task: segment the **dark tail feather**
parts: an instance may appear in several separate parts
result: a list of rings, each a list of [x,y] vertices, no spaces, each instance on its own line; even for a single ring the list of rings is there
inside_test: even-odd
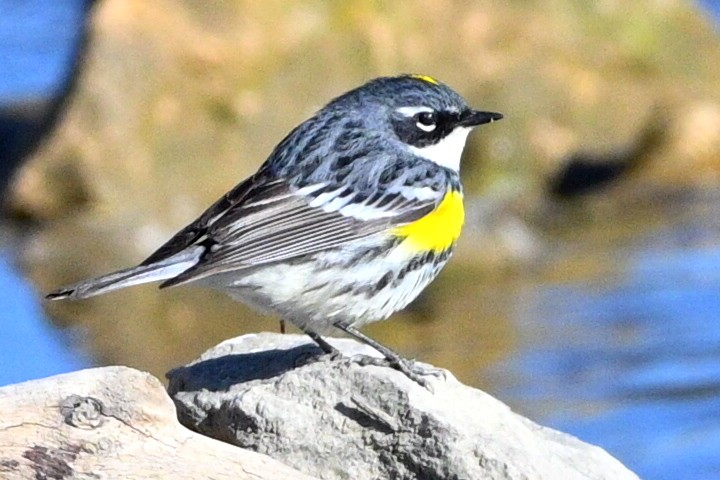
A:
[[[48,293],[45,298],[52,300],[87,298],[131,286],[173,278],[196,264],[204,249],[203,247],[196,247],[181,252],[164,260],[148,265],[142,265],[125,269],[63,287]]]

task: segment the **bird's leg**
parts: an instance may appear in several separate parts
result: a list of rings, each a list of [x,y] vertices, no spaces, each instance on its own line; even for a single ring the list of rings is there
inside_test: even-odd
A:
[[[379,352],[385,357],[383,359],[365,355],[359,356],[359,363],[362,365],[368,365],[389,366],[396,369],[421,386],[432,390],[424,377],[428,375],[439,376],[444,376],[443,370],[427,368],[416,364],[413,360],[407,360],[402,358],[392,350],[364,334],[354,327],[340,323],[336,323],[335,326],[360,341],[370,346]]]
[[[311,330],[306,329],[302,329],[312,340],[316,342],[325,353],[334,357],[341,357],[342,355],[340,351],[331,345],[318,334]]]
[[[279,326],[280,332],[281,334],[285,334],[286,332],[286,324],[284,319],[280,319]]]
[[[342,358],[342,355],[340,351],[331,345],[318,334],[311,330],[301,327],[299,328],[306,334],[323,350],[324,354],[319,356],[315,355],[309,356],[303,355],[295,360],[295,365],[298,366],[324,361],[333,361]]]

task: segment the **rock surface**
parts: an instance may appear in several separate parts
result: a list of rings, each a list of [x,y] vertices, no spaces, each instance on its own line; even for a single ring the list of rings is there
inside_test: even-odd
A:
[[[125,367],[107,367],[86,370],[0,388],[0,478],[9,480],[20,479],[171,479],[296,480],[311,478],[263,455],[237,448],[191,432],[178,423],[173,405],[160,382],[149,374]]]
[[[231,339],[210,350],[190,365],[171,371],[169,390],[177,405],[180,421],[190,428],[206,435],[271,456],[306,473],[326,479],[543,479],[637,479],[635,475],[599,447],[587,444],[569,435],[540,426],[513,412],[501,402],[482,392],[459,383],[450,373],[431,381],[434,393],[422,388],[397,371],[385,367],[361,366],[349,360],[312,360],[320,351],[305,336],[264,333]],[[374,354],[373,350],[352,340],[333,338],[332,343],[348,355],[359,353]]]

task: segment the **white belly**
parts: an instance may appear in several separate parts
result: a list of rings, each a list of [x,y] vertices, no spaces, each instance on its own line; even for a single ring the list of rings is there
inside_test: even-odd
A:
[[[272,265],[255,269],[242,276],[227,274],[209,279],[210,286],[224,290],[234,298],[260,310],[277,314],[301,328],[323,333],[339,321],[357,327],[387,318],[393,313],[407,306],[436,276],[449,257],[449,253],[409,265],[413,258],[401,245],[388,250],[380,248],[375,252],[367,249],[380,246],[376,241],[357,247],[354,251],[340,250],[330,251],[291,263]]]

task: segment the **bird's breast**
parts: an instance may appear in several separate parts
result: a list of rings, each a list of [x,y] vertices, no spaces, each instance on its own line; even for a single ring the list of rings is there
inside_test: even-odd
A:
[[[413,252],[421,252],[432,251],[436,253],[442,252],[450,248],[459,237],[464,223],[464,217],[463,196],[461,192],[456,190],[450,190],[436,208],[428,214],[412,223],[394,229],[393,234],[398,237],[403,238],[402,247]]]

